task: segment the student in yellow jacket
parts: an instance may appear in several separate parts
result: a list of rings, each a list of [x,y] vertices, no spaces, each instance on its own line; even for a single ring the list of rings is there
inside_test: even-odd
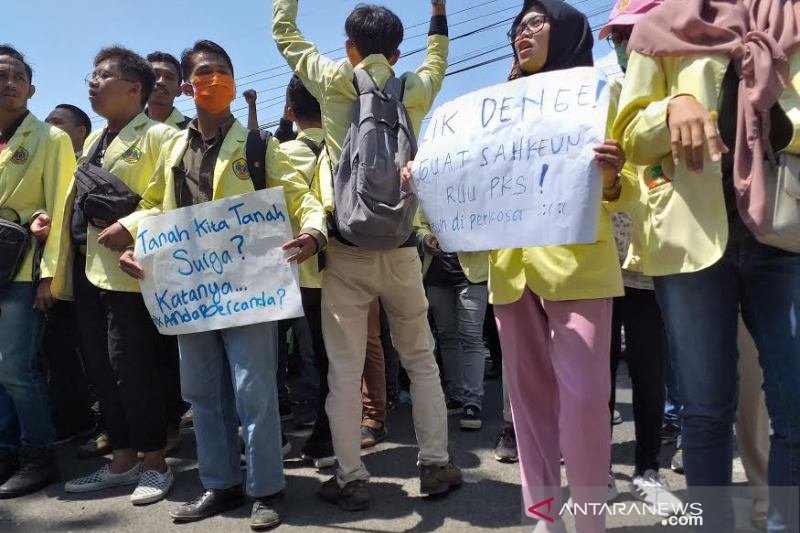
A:
[[[425,494],[443,494],[462,482],[461,472],[452,462],[447,449],[447,412],[433,352],[433,341],[427,319],[427,303],[422,282],[415,235],[410,235],[406,245],[390,251],[376,251],[348,245],[335,238],[331,239],[322,286],[324,336],[330,365],[327,410],[330,417],[334,448],[339,465],[338,473],[320,487],[319,496],[347,510],[359,510],[369,507],[368,473],[361,460],[360,424],[362,409],[360,390],[366,354],[368,309],[377,296],[385,307],[400,359],[412,380],[414,415],[420,447],[420,491]],[[384,87],[400,55],[403,27],[399,18],[386,8],[370,5],[358,5],[345,22],[347,59],[338,62],[324,56],[300,32],[296,23],[298,0],[273,0],[272,33],[280,52],[321,106],[326,148],[334,166],[338,163],[357,99],[353,69],[364,69],[379,87]],[[403,74],[405,89],[403,98],[415,136],[441,87],[446,71],[449,42],[444,0],[434,0],[427,58],[416,72]],[[329,213],[334,209],[333,182],[320,183],[322,204]]]
[[[99,220],[86,206],[87,189],[75,177],[53,224],[63,223],[57,269],[53,284],[53,293],[62,298],[74,293],[84,356],[90,381],[97,395],[113,453],[112,462],[89,475],[66,482],[66,492],[90,492],[122,485],[137,485],[131,497],[133,505],[151,503],[164,497],[174,479],[164,459],[167,426],[159,359],[159,336],[145,306],[137,283],[119,269],[119,255],[133,240],[139,220],[149,212],[157,212],[162,190],[152,177],[164,146],[176,133],[174,129],[151,120],[142,112],[153,85],[154,75],[149,63],[131,51],[120,47],[110,47],[100,51],[95,59],[94,71],[88,79],[90,100],[93,110],[108,120],[108,124],[87,139],[80,165],[107,171],[114,181],[126,187],[141,198],[135,211],[117,220]]]
[[[284,487],[281,434],[276,377],[278,350],[277,321],[178,336],[182,395],[192,405],[200,475],[205,493],[169,513],[174,520],[184,522],[201,520],[243,504],[245,493],[254,500],[251,516],[251,528],[258,529],[273,527],[282,520],[282,491]],[[167,211],[252,192],[254,188],[246,154],[247,131],[229,110],[235,94],[233,65],[226,51],[214,42],[203,40],[184,51],[181,62],[185,80],[184,93],[195,100],[197,117],[174,142],[159,168],[158,174],[164,191],[162,210]],[[268,186],[283,186],[289,213],[300,234],[283,248],[299,250],[289,259],[301,262],[313,256],[325,243],[325,219],[321,204],[274,138],[269,138],[265,164]],[[135,261],[131,250],[121,257],[121,264],[134,278],[147,275]],[[238,428],[239,420],[243,429],[247,462],[246,483],[242,485]]]
[[[27,103],[35,91],[32,81],[32,70],[20,53],[10,46],[4,45],[0,47],[0,218],[30,227],[36,242],[23,251],[24,260],[15,274],[7,264],[12,257],[11,251],[4,247],[0,261],[7,276],[0,284],[0,499],[17,497],[37,491],[58,477],[53,450],[54,433],[49,406],[47,383],[39,361],[40,341],[44,324],[44,312],[52,303],[50,287],[55,268],[57,236],[61,229],[57,224],[49,225],[58,201],[64,194],[76,164],[69,137],[59,130],[40,121],[27,110]],[[34,246],[44,246],[44,253],[40,259],[34,253]],[[54,238],[46,238],[49,230]]]
[[[736,412],[737,318],[739,310],[757,346],[764,375],[764,387],[772,428],[769,486],[800,486],[800,348],[797,319],[800,302],[800,254],[759,243],[755,235],[762,230],[764,192],[776,185],[767,178],[766,150],[800,154],[800,30],[800,6],[795,2],[667,0],[638,22],[628,46],[631,54],[614,131],[635,164],[663,169],[647,177],[649,211],[642,260],[644,272],[652,275],[664,318],[684,405],[682,427],[685,472],[689,487],[725,487],[731,484],[732,428]],[[703,525],[723,531],[733,529],[732,505],[725,490],[715,491],[714,510]],[[788,530],[798,527],[797,497],[778,490],[771,494],[771,503],[780,510]]]
[[[319,103],[295,74],[287,86],[285,116],[297,126],[297,139],[281,143],[280,149],[287,157],[291,166],[296,169],[316,198],[320,199],[320,181],[330,179],[330,165],[325,148]],[[310,260],[299,265],[301,291],[304,313],[308,322],[314,354],[314,364],[319,376],[318,399],[316,418],[312,432],[301,450],[302,458],[313,463],[316,468],[327,468],[335,464],[329,421],[324,407],[328,392],[328,360],[322,333],[321,312],[321,292],[322,275],[320,271],[320,261]],[[292,225],[295,232],[299,229]]]
[[[183,115],[174,105],[175,99],[181,95],[182,78],[180,62],[172,55],[165,52],[156,51],[147,55],[147,59],[154,71],[156,78],[154,88],[147,105],[146,113],[151,119],[168,125],[179,130],[185,130],[191,119]]]
[[[609,363],[612,297],[622,294],[622,281],[608,213],[637,196],[620,176],[625,157],[616,141],[607,141],[595,148],[596,158],[602,169],[604,206],[601,210],[596,244],[495,250],[490,254],[488,288],[498,325],[515,426],[525,509],[550,499],[558,510],[561,497],[559,453],[563,453],[574,502],[605,504],[610,460]],[[592,36],[584,14],[560,0],[526,1],[510,30],[515,56],[510,78],[592,64]],[[605,530],[603,514],[575,516],[579,532],[599,533]],[[559,518],[554,522],[538,521],[535,532],[567,531]]]

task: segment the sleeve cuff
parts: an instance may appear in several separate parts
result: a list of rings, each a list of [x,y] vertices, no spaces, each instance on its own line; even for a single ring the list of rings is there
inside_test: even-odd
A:
[[[316,229],[312,228],[309,228],[301,230],[300,234],[307,234],[313,237],[317,244],[317,251],[318,253],[322,251],[326,248],[327,244],[327,240],[325,236],[321,232]]]
[[[446,15],[434,15],[431,19],[429,32],[428,36],[435,35],[439,35],[448,36],[448,24]]]

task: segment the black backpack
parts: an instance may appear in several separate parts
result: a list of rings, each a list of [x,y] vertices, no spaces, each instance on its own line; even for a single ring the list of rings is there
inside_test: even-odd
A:
[[[268,143],[272,136],[271,132],[260,129],[258,130],[249,130],[246,142],[245,150],[248,167],[254,187],[256,191],[265,189],[267,185],[267,170],[265,165]]]

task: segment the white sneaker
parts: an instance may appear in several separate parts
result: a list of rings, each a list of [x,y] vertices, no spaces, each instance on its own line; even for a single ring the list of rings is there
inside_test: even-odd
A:
[[[607,498],[606,502],[610,503],[618,497],[620,493],[617,487],[613,472],[609,472],[608,489]],[[574,504],[572,497],[570,496],[567,501],[566,505],[571,509],[573,508]]]
[[[115,474],[110,471],[108,464],[103,465],[100,469],[86,476],[68,481],[65,485],[64,490],[69,493],[83,493],[96,491],[114,487],[137,484],[141,476],[142,470],[142,463],[139,462],[128,471],[119,474]]]
[[[652,469],[648,469],[641,476],[635,476],[631,484],[631,492],[638,499],[650,505],[654,505],[655,512],[661,516],[667,517],[673,514],[678,514],[682,505],[682,501],[672,493],[666,481],[659,473]]]
[[[138,484],[130,499],[133,505],[144,505],[156,502],[164,498],[174,483],[174,475],[168,466],[166,472],[162,473],[155,470],[147,470],[142,473]]]

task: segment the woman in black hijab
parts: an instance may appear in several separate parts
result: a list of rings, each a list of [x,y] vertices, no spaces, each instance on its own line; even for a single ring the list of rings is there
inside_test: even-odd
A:
[[[601,209],[597,243],[498,250],[490,254],[489,294],[495,310],[515,424],[524,502],[529,516],[539,519],[534,532],[566,532],[560,516],[561,502],[559,453],[563,453],[574,503],[588,513],[575,512],[578,533],[599,533],[605,531],[605,519],[599,508],[608,497],[610,456],[609,369],[612,305],[613,298],[624,293],[608,209]],[[515,57],[509,80],[539,73],[593,65],[592,54],[593,39],[587,17],[562,0],[527,0],[509,32]],[[613,202],[619,198],[623,187],[619,175],[625,157],[616,141],[606,141],[595,148],[595,158],[601,169],[604,200]]]

